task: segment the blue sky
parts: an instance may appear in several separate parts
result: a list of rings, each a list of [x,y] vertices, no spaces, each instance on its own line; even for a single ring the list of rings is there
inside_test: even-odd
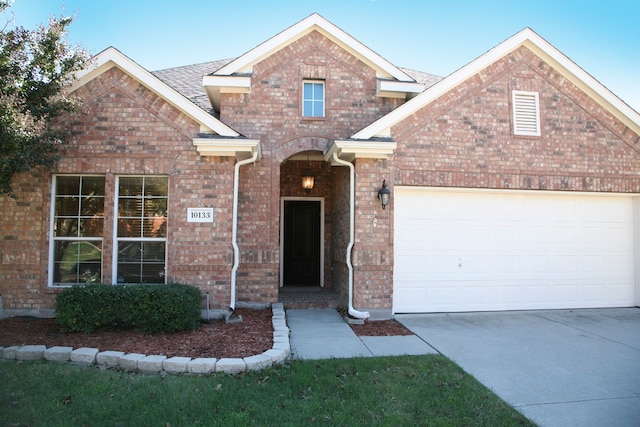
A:
[[[250,0],[153,0],[15,0],[12,10],[16,24],[29,28],[46,21],[50,15],[75,15],[69,39],[94,54],[112,45],[149,70],[154,70],[238,56],[313,13],[317,12],[395,65],[445,76],[460,68],[525,27],[530,27],[635,109],[640,112],[640,2],[627,0],[537,0],[528,2],[515,0],[474,1],[388,0],[285,0],[258,1]],[[9,16],[6,12],[0,22],[3,26]]]

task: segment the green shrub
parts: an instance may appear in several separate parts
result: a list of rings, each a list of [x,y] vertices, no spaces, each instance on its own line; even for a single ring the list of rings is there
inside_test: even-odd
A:
[[[177,284],[161,285],[122,285],[89,284],[70,287],[56,296],[56,319],[62,330],[69,332],[90,332],[98,330],[106,330],[133,329],[149,333],[162,332],[171,332],[195,329],[199,326],[201,298],[199,289],[193,286]]]

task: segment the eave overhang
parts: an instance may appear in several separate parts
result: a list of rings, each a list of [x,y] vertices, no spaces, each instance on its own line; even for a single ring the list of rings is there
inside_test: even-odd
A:
[[[381,159],[387,159],[392,157],[397,146],[397,142],[388,140],[386,141],[376,140],[359,141],[353,140],[335,140],[329,149],[324,154],[325,161],[332,162],[333,154],[336,153],[340,159],[351,162],[358,158]]]
[[[257,160],[260,160],[261,154],[260,140],[237,138],[225,138],[201,136],[193,139],[193,143],[198,152],[201,156],[228,157],[234,157],[239,161],[252,157],[256,152],[258,155]]]
[[[207,75],[203,77],[203,85],[213,107],[216,111],[220,111],[220,93],[249,93],[251,86],[251,75]]]
[[[411,98],[425,90],[425,86],[416,82],[406,82],[379,78],[377,81],[377,96],[380,97],[406,99]]]

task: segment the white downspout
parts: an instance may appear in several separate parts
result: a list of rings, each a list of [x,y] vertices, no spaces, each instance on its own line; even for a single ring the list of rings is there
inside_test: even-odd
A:
[[[250,158],[236,162],[234,170],[234,186],[233,201],[232,224],[232,243],[234,254],[234,262],[231,273],[231,295],[229,308],[232,313],[235,309],[236,299],[236,275],[240,262],[240,253],[237,241],[238,196],[239,190],[239,171],[241,166],[255,162],[259,154],[259,150],[255,150],[253,154]]]
[[[351,254],[354,243],[355,231],[355,175],[353,163],[339,159],[337,153],[333,152],[333,160],[338,164],[349,167],[350,175],[350,238],[346,255],[346,261],[349,272],[348,307],[348,314],[353,317],[361,319],[366,319],[370,317],[369,312],[364,312],[353,309],[353,266],[351,260]]]

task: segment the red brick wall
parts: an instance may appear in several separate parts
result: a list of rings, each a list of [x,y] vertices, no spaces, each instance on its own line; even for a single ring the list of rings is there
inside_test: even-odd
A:
[[[199,130],[199,126],[124,73],[114,68],[82,87],[77,93],[85,100],[82,113],[66,121],[74,137],[63,148],[63,155],[56,172],[62,174],[102,174],[106,177],[105,202],[105,222],[103,241],[103,282],[110,283],[112,279],[113,217],[116,176],[129,174],[144,175],[166,175],[170,176],[167,260],[167,281],[194,284],[210,294],[213,308],[227,308],[229,303],[230,270],[232,263],[231,230],[234,158],[202,158],[190,142]],[[43,173],[36,176],[22,175],[16,182],[18,200],[0,199],[0,228],[2,232],[0,247],[2,254],[0,289],[5,309],[52,309],[56,290],[47,287],[47,268],[50,220],[51,173]],[[214,223],[187,223],[187,207],[214,207]]]
[[[575,86],[556,72],[525,48],[521,48],[448,93],[392,129],[393,138],[400,143],[393,164],[394,185],[406,185],[575,191],[640,192],[639,161],[640,144],[638,137]],[[511,94],[513,90],[538,91],[541,114],[541,137],[514,136],[511,118]]]
[[[324,152],[329,148],[333,140],[346,138],[398,106],[403,101],[380,98],[376,95],[377,83],[374,71],[316,32],[312,32],[253,67],[249,94],[222,94],[220,119],[245,136],[260,139],[263,157],[259,163],[241,169],[240,222],[238,232],[242,261],[239,269],[238,284],[239,301],[247,301],[277,302],[279,277],[280,201],[277,196],[301,196],[297,167],[287,164],[287,159],[294,154],[310,150]],[[344,253],[346,246],[339,248],[333,234],[342,230],[348,219],[341,216],[338,226],[331,197],[344,197],[334,192],[326,192],[321,180],[310,196],[325,197],[326,222],[325,239],[325,286],[339,288],[346,285],[345,276],[341,271],[336,251]],[[324,79],[326,87],[326,118],[311,120],[302,118],[301,101],[302,81],[307,78]],[[324,165],[322,177],[328,179],[342,168],[332,168]],[[348,186],[338,188],[348,192]]]

